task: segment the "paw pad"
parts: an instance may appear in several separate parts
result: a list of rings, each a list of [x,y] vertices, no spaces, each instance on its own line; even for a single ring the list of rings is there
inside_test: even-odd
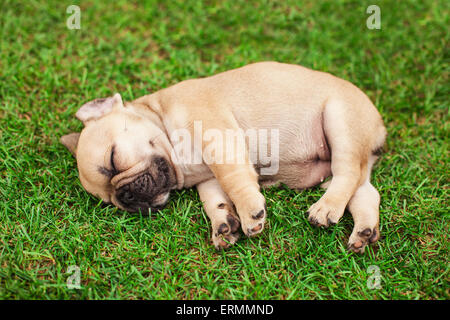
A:
[[[260,210],[257,214],[253,215],[252,216],[253,219],[257,220],[258,219],[262,219],[260,218],[264,217],[265,212],[263,211],[265,210]]]
[[[362,231],[358,233],[361,236],[367,238],[372,234],[372,230],[371,232],[370,228],[367,228]]]
[[[234,233],[238,231],[240,224],[239,220],[237,218],[230,214],[228,214],[226,220],[227,218],[227,223],[228,223],[231,229],[231,232]]]
[[[218,234],[226,234],[228,233],[230,229],[227,224],[223,223],[219,226],[218,230]]]

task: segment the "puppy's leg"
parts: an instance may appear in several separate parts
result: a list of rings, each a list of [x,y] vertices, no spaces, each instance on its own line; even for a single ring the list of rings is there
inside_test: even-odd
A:
[[[197,189],[204,206],[205,211],[210,219],[212,224],[212,240],[216,249],[223,249],[227,248],[238,240],[239,236],[238,230],[240,225],[239,220],[234,211],[233,205],[228,197],[224,192],[216,179],[211,179],[197,185]]]
[[[361,175],[360,173],[358,161],[349,156],[346,160],[343,156],[342,160],[345,164],[332,165],[333,175],[332,179],[325,193],[319,201],[312,205],[308,211],[309,214],[308,219],[313,225],[327,227],[338,222],[344,213],[345,207],[359,185]]]
[[[360,123],[359,114],[354,114],[352,109],[340,101],[328,103],[323,113],[323,126],[325,134],[331,150],[331,168],[332,178],[327,190],[320,200],[311,206],[309,210],[309,221],[314,225],[327,227],[331,224],[337,223],[342,216],[347,205],[350,199],[364,180],[366,172],[368,156],[370,152],[370,136],[365,134],[362,127],[354,125]]]
[[[243,232],[250,237],[260,233],[263,229],[266,215],[265,197],[261,194],[259,185],[257,179],[257,175],[253,168],[250,164],[238,165],[232,165],[224,164],[222,165],[212,165],[210,167],[225,193],[227,194],[234,205],[239,216]]]
[[[352,214],[354,221],[354,229],[349,239],[348,246],[349,250],[359,253],[363,253],[366,245],[377,241],[380,237],[379,224],[379,212],[380,196],[378,192],[370,182],[370,172],[372,164],[376,161],[376,157],[370,156],[369,165],[367,177],[364,183],[358,188],[353,196],[350,200],[347,208]]]
[[[260,233],[263,229],[266,215],[265,197],[261,194],[257,174],[250,160],[243,130],[238,127],[236,121],[229,115],[221,117],[220,128],[211,128],[226,133],[231,131],[236,140],[243,142],[236,145],[235,148],[231,148],[225,143],[223,153],[227,159],[221,163],[210,161],[207,162],[210,169],[219,183],[222,189],[236,207],[236,211],[239,216],[242,229],[245,234],[250,237]],[[208,124],[213,123],[217,124],[217,121],[207,121],[204,124],[204,130],[208,129]],[[203,157],[209,153],[204,151],[209,147],[204,143],[204,148]]]

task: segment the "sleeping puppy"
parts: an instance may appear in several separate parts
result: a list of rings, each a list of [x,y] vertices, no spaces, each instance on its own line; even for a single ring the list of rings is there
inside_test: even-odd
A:
[[[196,186],[206,212],[212,223],[212,240],[216,248],[227,248],[238,240],[240,226],[245,235],[250,237],[262,233],[267,212],[264,198],[259,187],[282,183],[293,189],[305,189],[321,183],[327,192],[308,210],[310,224],[327,227],[338,222],[347,208],[353,216],[354,228],[348,243],[349,250],[362,253],[366,245],[379,240],[379,194],[370,181],[371,170],[385,141],[386,133],[381,116],[366,95],[351,83],[326,73],[311,70],[301,66],[270,62],[260,62],[205,78],[188,80],[129,102],[123,102],[120,95],[88,102],[79,109],[76,116],[85,126],[81,133],[73,133],[61,138],[61,142],[76,156],[81,183],[87,191],[106,202],[128,211],[146,213],[162,208],[168,202],[170,190]]]

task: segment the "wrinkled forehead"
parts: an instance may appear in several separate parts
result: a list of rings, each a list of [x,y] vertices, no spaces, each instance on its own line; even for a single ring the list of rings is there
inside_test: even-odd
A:
[[[127,130],[127,124],[133,126],[135,120],[129,117],[125,114],[121,112],[114,112],[99,119],[90,121],[86,124],[85,128],[82,130],[79,143],[88,143],[91,141],[96,142],[100,141],[109,140],[113,138],[122,131]],[[90,137],[87,139],[83,139],[85,137]]]
[[[128,168],[133,166],[153,152],[150,148],[149,141],[155,136],[159,135],[161,132],[159,128],[151,124],[144,121],[140,118],[122,112],[114,113],[113,113],[87,124],[81,133],[78,144],[77,155],[78,168],[86,177],[96,176],[99,167],[103,166],[110,167],[112,150],[114,149],[114,160],[116,164],[120,164],[124,167]]]
[[[77,152],[77,161],[89,160],[90,161],[101,161],[100,157],[104,157],[114,139],[115,135],[117,135],[116,131],[113,126],[108,125],[108,122],[104,121],[101,119],[90,124],[82,130],[78,143]]]
[[[106,190],[102,190],[109,184],[107,177],[100,174],[99,168],[104,167],[108,162],[108,156],[110,156],[114,133],[107,128],[102,128],[102,126],[97,124],[93,124],[83,129],[81,133],[77,149],[76,157],[80,180],[85,189],[96,196],[101,198],[105,201],[107,201],[106,194],[101,194],[98,192],[106,192]]]
[[[95,151],[101,151],[105,152],[105,149],[110,145],[115,143],[119,140],[129,140],[128,143],[133,143],[133,136],[135,136],[138,140],[142,134],[143,136],[147,130],[142,130],[139,119],[122,112],[114,112],[108,115],[88,123],[84,129],[82,130],[78,144],[78,150],[77,155],[81,155],[80,153],[89,152],[93,152],[93,149],[98,149]]]

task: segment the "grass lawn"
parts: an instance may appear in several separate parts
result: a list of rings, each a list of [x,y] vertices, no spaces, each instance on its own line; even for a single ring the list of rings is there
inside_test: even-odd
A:
[[[396,299],[449,299],[449,177],[448,173],[449,143],[449,1],[252,1],[240,0],[218,1],[113,1],[24,1],[2,0],[0,7],[0,299]],[[332,73],[354,83],[366,92],[381,112],[388,130],[386,151],[374,171],[372,181],[381,194],[381,240],[360,256],[346,251],[346,245],[353,223],[348,212],[339,224],[328,229],[319,229],[309,224],[304,213],[324,192],[319,188],[298,192],[287,189],[264,190],[269,211],[266,229],[258,238],[242,238],[228,251],[217,252],[210,242],[211,227],[195,190],[185,190],[173,193],[168,208],[148,219],[103,205],[83,190],[79,181],[75,161],[58,140],[61,135],[83,128],[73,115],[83,102],[120,92],[125,100],[130,100],[186,79],[207,76],[263,59],[294,63]],[[66,8],[75,2],[81,9],[81,30],[68,30]],[[381,30],[368,30],[366,7],[375,3],[381,8]],[[66,283],[71,274],[67,271],[73,264],[80,268],[81,289],[69,289]],[[368,286],[376,275],[371,268],[379,271],[380,287]]]

